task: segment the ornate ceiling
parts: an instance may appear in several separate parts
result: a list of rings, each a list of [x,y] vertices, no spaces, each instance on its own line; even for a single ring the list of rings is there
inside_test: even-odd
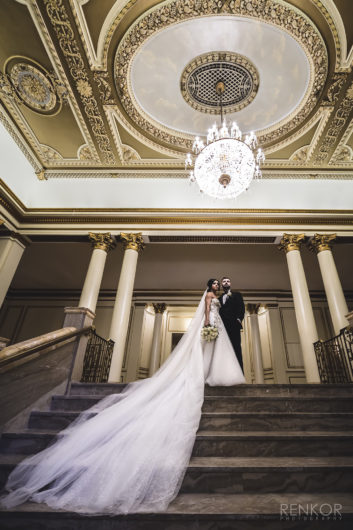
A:
[[[202,134],[215,119],[214,110],[202,107],[203,91],[193,100],[198,67],[209,67],[209,72],[223,61],[221,68],[233,91],[230,97],[229,115],[237,120],[244,131],[255,130],[266,155],[264,179],[353,179],[353,28],[351,24],[353,9],[349,0],[152,0],[2,0],[0,4],[0,120],[25,155],[43,186],[56,179],[78,179],[154,178],[185,179],[184,159],[194,133]],[[91,203],[91,208],[98,208],[104,205]]]

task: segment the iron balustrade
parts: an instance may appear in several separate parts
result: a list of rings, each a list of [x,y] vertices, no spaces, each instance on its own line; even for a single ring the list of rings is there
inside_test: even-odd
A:
[[[83,370],[81,382],[88,382],[103,383],[108,381],[108,379],[114,345],[114,341],[110,340],[106,340],[95,333],[95,329],[91,329],[89,338],[86,349],[83,366]]]
[[[320,340],[314,343],[314,347],[321,381],[323,383],[353,383],[353,331],[347,327],[341,330],[340,334],[326,341]]]

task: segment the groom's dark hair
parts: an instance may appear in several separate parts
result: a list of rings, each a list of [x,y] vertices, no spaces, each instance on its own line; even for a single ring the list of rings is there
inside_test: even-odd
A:
[[[230,281],[230,277],[228,276],[223,276],[221,280],[221,282],[225,279],[229,279]]]
[[[210,292],[212,288],[212,284],[216,281],[218,281],[218,282],[220,281],[214,278],[212,278],[208,280],[207,285],[207,292]]]

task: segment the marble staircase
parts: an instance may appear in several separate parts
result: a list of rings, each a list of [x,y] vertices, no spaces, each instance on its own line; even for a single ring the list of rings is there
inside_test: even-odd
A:
[[[202,417],[193,452],[179,495],[164,514],[145,514],[110,517],[106,516],[88,517],[66,512],[56,512],[45,506],[28,503],[14,510],[0,512],[0,527],[6,529],[72,529],[177,530],[181,529],[204,530],[248,530],[261,527],[275,530],[281,528],[353,528],[353,385],[241,385],[236,387],[206,387]],[[53,396],[50,411],[32,411],[26,431],[3,433],[0,442],[0,482],[2,487],[14,466],[26,456],[42,449],[83,410],[91,406],[108,393],[121,391],[124,385],[100,384],[73,384],[69,396]],[[311,521],[304,515],[288,520],[280,516],[280,505],[291,505],[294,514],[299,504],[308,509],[314,505]],[[329,506],[342,505],[342,518],[324,518],[316,511],[325,504],[326,514]]]

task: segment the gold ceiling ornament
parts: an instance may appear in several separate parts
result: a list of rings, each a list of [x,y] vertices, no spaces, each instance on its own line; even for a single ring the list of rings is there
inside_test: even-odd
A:
[[[77,89],[80,95],[85,113],[89,121],[91,128],[96,140],[104,162],[108,164],[115,164],[115,158],[112,150],[103,119],[89,82],[89,77],[85,67],[85,63],[75,39],[74,31],[62,0],[44,0],[47,13],[57,37],[69,68],[71,76],[75,80]]]
[[[48,72],[43,66],[29,58],[22,56],[13,56],[5,63],[5,73],[0,72],[0,93],[6,98],[25,105],[32,110],[41,113],[49,115],[57,114],[61,109],[61,104],[67,102],[68,93],[64,85],[58,78],[55,73]]]
[[[106,105],[116,104],[116,102],[112,95],[112,92],[110,84],[109,73],[106,71],[102,71],[98,72],[94,72],[94,79],[97,84],[99,91],[102,103]]]
[[[79,147],[77,154],[78,158],[83,161],[88,160],[86,161],[95,160],[95,158],[90,148],[87,144],[83,144],[83,145]]]
[[[250,314],[248,315],[258,314],[259,310],[261,306],[261,304],[259,303],[256,304],[252,303],[247,303],[246,306],[246,311]]]
[[[341,90],[345,83],[347,79],[348,73],[337,73],[332,77],[331,83],[327,92],[327,97],[323,99],[323,104],[334,105],[338,101]]]
[[[145,244],[141,232],[139,233],[122,233],[124,232],[120,233],[120,238],[123,244],[124,251],[125,250],[131,249],[140,252],[145,248]]]
[[[154,309],[155,314],[163,314],[165,312],[166,308],[166,304],[164,303],[154,303],[152,304]]]
[[[305,238],[305,234],[290,234],[284,233],[279,245],[278,244],[278,249],[281,250],[285,251],[285,253],[287,253],[291,251],[296,250],[300,251],[301,244]]]
[[[337,148],[337,149],[334,154],[331,158],[330,163],[342,163],[349,162],[353,160],[353,151],[351,147],[346,145],[341,146]]]
[[[48,180],[45,174],[45,170],[43,168],[42,170],[35,173],[38,179],[38,180],[43,181]]]
[[[46,163],[49,163],[55,161],[62,160],[63,158],[60,153],[59,153],[52,147],[44,144],[40,144],[39,143],[42,156]]]
[[[320,34],[309,18],[292,5],[285,4],[277,0],[271,0],[251,2],[216,2],[212,0],[205,0],[201,4],[200,0],[172,0],[154,7],[146,12],[137,22],[128,29],[117,50],[114,62],[114,72],[115,80],[123,107],[133,122],[147,133],[161,141],[190,150],[192,145],[189,135],[176,134],[173,130],[162,126],[149,117],[140,109],[133,95],[131,84],[129,79],[131,63],[135,55],[146,39],[170,25],[196,17],[221,14],[236,15],[253,18],[278,26],[289,34],[302,45],[308,59],[312,73],[311,83],[300,107],[287,119],[279,123],[277,128],[266,133],[259,134],[259,140],[263,145],[272,142],[281,136],[290,132],[301,124],[314,108],[321,94],[326,81],[328,69],[328,58],[325,44]]]
[[[311,240],[309,245],[309,249],[316,252],[316,254],[323,251],[332,249],[332,245],[336,238],[337,238],[337,234],[319,234],[317,232]]]
[[[353,95],[353,82],[349,87],[344,98],[339,105],[331,121],[325,136],[322,141],[315,158],[315,162],[323,164],[328,159],[330,151],[333,149],[338,140],[339,135],[342,129],[345,125],[350,116],[352,111]]]
[[[93,248],[102,250],[108,253],[111,250],[115,248],[116,244],[115,240],[112,238],[111,233],[108,232],[104,233],[95,233],[89,232],[89,239],[91,240]]]
[[[124,162],[129,162],[133,160],[138,160],[141,158],[140,157],[136,151],[136,150],[129,146],[124,144],[122,144],[121,147],[122,154],[122,158]]]
[[[257,93],[259,85],[259,75],[257,70],[250,60],[244,56],[233,52],[219,52],[215,51],[203,54],[196,57],[185,67],[181,75],[180,82],[181,93],[186,102],[197,111],[212,114],[218,114],[219,99],[214,88],[216,83],[223,81],[225,88],[222,99],[224,113],[233,113],[246,107],[253,101]]]
[[[91,97],[93,93],[92,88],[87,80],[83,79],[79,79],[76,84],[76,87],[82,98],[89,98]]]

